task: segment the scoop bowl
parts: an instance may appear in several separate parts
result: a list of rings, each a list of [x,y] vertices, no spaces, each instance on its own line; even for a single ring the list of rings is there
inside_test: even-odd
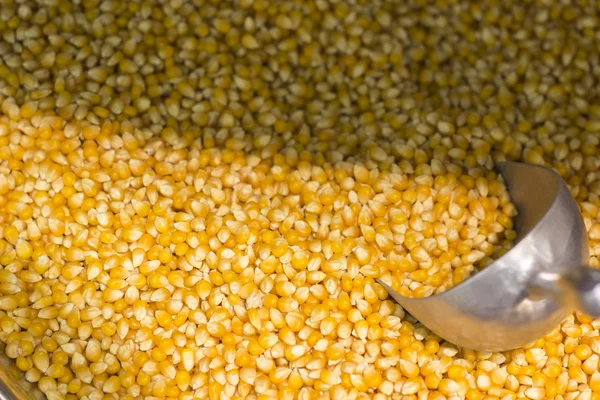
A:
[[[412,298],[404,297],[380,280],[378,281],[399,304],[426,327],[444,339],[464,348],[483,351],[505,351],[520,347],[535,340],[549,332],[576,308],[593,313],[600,312],[600,290],[597,284],[600,280],[600,272],[583,266],[588,260],[588,246],[585,226],[577,205],[561,177],[553,170],[539,166],[510,162],[497,164],[497,169],[504,179],[512,200],[518,211],[515,223],[517,234],[516,243],[508,252],[481,271],[458,285],[442,293],[423,298]]]

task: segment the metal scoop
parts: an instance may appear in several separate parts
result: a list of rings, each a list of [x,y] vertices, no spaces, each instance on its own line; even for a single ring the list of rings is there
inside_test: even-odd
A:
[[[549,332],[575,309],[592,316],[600,316],[600,270],[592,269],[583,265],[589,260],[587,236],[583,220],[577,206],[566,185],[557,173],[547,168],[519,163],[507,162],[497,166],[507,185],[512,200],[518,211],[515,223],[517,234],[516,244],[506,254],[472,277],[445,292],[425,298],[410,298],[402,296],[380,280],[377,280],[399,304],[430,330],[444,339],[464,348],[483,351],[506,351],[531,343]]]

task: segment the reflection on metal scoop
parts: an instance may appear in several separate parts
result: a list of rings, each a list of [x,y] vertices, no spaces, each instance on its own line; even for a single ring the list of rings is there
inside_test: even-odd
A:
[[[584,266],[588,259],[588,245],[585,227],[577,206],[566,185],[557,173],[547,168],[519,163],[507,162],[496,166],[506,182],[512,200],[518,211],[515,223],[517,234],[516,244],[506,254],[472,277],[445,292],[425,298],[405,298],[381,280],[377,280],[397,302],[425,326],[441,337],[461,347],[484,351],[504,351],[520,347],[535,340],[549,332],[571,312],[576,309],[593,316],[600,316],[600,271]]]

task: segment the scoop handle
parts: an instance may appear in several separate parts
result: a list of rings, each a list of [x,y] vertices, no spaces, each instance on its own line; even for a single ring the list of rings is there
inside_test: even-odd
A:
[[[551,273],[538,273],[532,280],[530,287],[532,294],[551,297],[561,305],[570,308],[574,308],[592,317],[600,317],[600,269],[592,268],[587,266],[583,266],[579,268],[574,268],[570,274],[563,276]]]

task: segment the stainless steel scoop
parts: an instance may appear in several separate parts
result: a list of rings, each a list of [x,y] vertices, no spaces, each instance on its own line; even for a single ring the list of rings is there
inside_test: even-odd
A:
[[[472,277],[445,292],[425,298],[406,298],[378,279],[378,281],[397,302],[425,326],[444,339],[464,348],[485,351],[504,351],[520,347],[535,340],[549,332],[571,312],[576,309],[592,316],[600,316],[600,271],[584,266],[589,260],[587,236],[583,220],[576,204],[564,182],[556,172],[547,168],[519,163],[507,162],[498,165],[498,170],[504,178],[513,202],[519,211],[515,222],[517,237],[514,247],[503,256]]]

